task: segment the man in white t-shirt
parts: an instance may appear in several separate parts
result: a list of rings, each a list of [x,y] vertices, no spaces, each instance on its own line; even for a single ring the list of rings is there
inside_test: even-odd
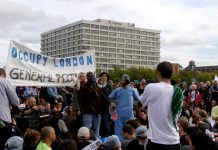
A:
[[[153,83],[149,84],[145,87],[144,93],[140,96],[140,100],[143,106],[148,106],[148,112],[149,128],[147,134],[149,141],[148,139],[147,149],[145,150],[153,150],[157,149],[166,150],[180,150],[180,141],[179,134],[173,122],[172,111],[172,103],[174,91],[174,87],[171,84],[170,78],[171,78],[173,72],[173,68],[171,63],[167,62],[161,62],[157,67],[157,79],[161,82],[157,83]]]

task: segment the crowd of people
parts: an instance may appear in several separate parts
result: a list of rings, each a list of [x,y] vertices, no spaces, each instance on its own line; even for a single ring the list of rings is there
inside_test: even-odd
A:
[[[32,150],[77,150],[85,149],[112,150],[190,150],[218,150],[218,85],[217,81],[193,82],[184,81],[180,83],[170,80],[173,72],[172,64],[168,62],[161,62],[157,67],[157,82],[143,79],[136,85],[127,74],[122,75],[120,82],[114,84],[106,72],[103,72],[96,78],[95,74],[91,72],[79,74],[77,83],[72,87],[38,87],[12,86],[7,78],[4,70],[0,68],[0,149],[5,150],[15,149]]]

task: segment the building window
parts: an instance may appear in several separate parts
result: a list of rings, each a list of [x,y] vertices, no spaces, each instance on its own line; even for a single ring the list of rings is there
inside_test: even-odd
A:
[[[126,34],[127,39],[128,38],[132,38],[132,35],[128,34]]]
[[[116,41],[116,38],[110,37],[109,36],[109,41]]]
[[[85,27],[90,28],[90,24],[83,23],[82,22],[81,27]]]
[[[101,35],[100,40],[103,40],[108,41],[108,37],[102,37]]]
[[[92,24],[91,27],[92,28],[99,29],[99,25]]]
[[[130,29],[125,29],[125,32],[130,33],[132,33],[132,30]]]
[[[128,64],[132,64],[132,61],[130,60],[125,60],[125,63]]]
[[[147,37],[145,36],[141,36],[141,39],[146,40],[147,40]]]
[[[117,52],[120,53],[124,53],[124,49],[117,49]]]
[[[110,59],[110,63],[116,63],[116,59]]]
[[[108,35],[108,32],[106,31],[100,31],[100,34],[103,35]]]
[[[99,45],[99,42],[97,41],[91,41],[91,44],[94,45]]]
[[[132,56],[130,55],[125,55],[125,58],[132,59]]]
[[[117,54],[117,58],[124,58],[124,55],[120,54]]]
[[[125,48],[132,48],[132,45],[126,44],[125,43]]]
[[[125,32],[125,29],[123,28],[117,28],[117,31],[121,32]]]
[[[86,40],[81,40],[81,44],[90,44],[90,41]]]
[[[90,35],[86,35],[84,34],[80,36],[83,38],[89,39],[90,37]]]
[[[124,48],[124,44],[117,44],[117,47]]]
[[[109,32],[109,34],[107,35],[112,36],[116,36],[116,33],[114,32]]]
[[[117,40],[116,38],[117,42],[124,42],[124,39],[117,38]]]
[[[116,52],[116,49],[114,48],[109,48],[109,52]]]
[[[133,40],[133,43],[136,44],[140,44],[140,41],[137,40]]]
[[[147,35],[152,36],[154,36],[154,33],[150,32],[148,32]]]
[[[138,30],[132,30],[132,33],[136,34],[140,34],[140,31]]]
[[[98,40],[99,38],[99,36],[91,35],[91,39],[93,39]]]
[[[108,30],[108,26],[100,26],[100,28],[104,30]]]
[[[91,33],[95,34],[99,34],[99,31],[97,30],[91,30]]]
[[[114,31],[116,31],[116,27],[109,27],[109,30]]]
[[[108,42],[100,42],[100,45],[103,46],[108,46]]]
[[[109,43],[109,46],[112,47],[116,47],[116,43]]]
[[[142,36],[143,35],[147,35],[147,32],[145,31],[141,31]]]
[[[141,41],[142,46],[143,45],[147,45],[147,42],[145,41]]]
[[[139,39],[140,39],[140,36],[136,35],[132,35],[132,38]]]
[[[116,60],[116,63],[124,63],[124,60]]]
[[[125,50],[125,53],[130,54],[132,54],[132,50]]]

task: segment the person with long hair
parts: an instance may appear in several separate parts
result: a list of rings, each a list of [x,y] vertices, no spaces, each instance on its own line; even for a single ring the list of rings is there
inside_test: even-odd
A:
[[[25,133],[23,138],[24,140],[23,146],[23,150],[36,150],[37,144],[39,143],[41,136],[41,134],[37,131],[33,129],[27,129]]]

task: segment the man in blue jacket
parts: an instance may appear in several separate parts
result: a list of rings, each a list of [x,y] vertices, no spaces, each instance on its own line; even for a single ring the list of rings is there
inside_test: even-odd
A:
[[[111,99],[114,99],[117,106],[116,110],[118,116],[116,121],[115,122],[115,135],[117,135],[121,141],[121,143],[124,139],[122,133],[122,129],[127,120],[134,117],[133,112],[133,101],[135,100],[139,101],[139,96],[133,88],[129,87],[130,79],[130,77],[126,74],[124,74],[121,79],[120,84],[121,82],[121,87],[120,87],[116,89],[108,96],[110,100]]]

